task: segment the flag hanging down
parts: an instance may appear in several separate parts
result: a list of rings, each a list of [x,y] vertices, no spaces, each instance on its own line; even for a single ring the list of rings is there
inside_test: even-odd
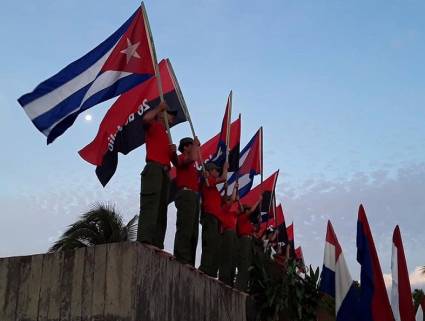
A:
[[[144,114],[158,105],[160,101],[158,88],[156,78],[152,78],[147,81],[137,86],[121,96],[112,106],[105,115],[99,127],[99,130],[94,140],[89,144],[79,151],[80,156],[88,162],[97,166],[96,171],[97,176],[104,187],[107,184],[115,172],[118,164],[118,152],[126,154],[145,143],[145,137],[143,127],[143,118]],[[184,102],[178,94],[179,90],[177,79],[173,77],[171,62],[167,59],[160,62],[159,67],[164,95],[164,98],[168,105],[170,110],[177,111],[176,121],[170,126],[173,126],[186,120]]]
[[[118,95],[147,80],[155,74],[155,69],[147,19],[144,11],[141,6],[124,24],[109,37],[94,49],[79,59],[73,62],[55,75],[39,84],[32,92],[24,95],[17,100],[38,130],[46,136],[48,144],[52,142],[72,125],[79,114],[89,108]]]
[[[239,169],[235,172],[230,174],[227,182],[228,186],[228,194],[232,192],[234,184],[238,181],[239,185],[239,197],[241,198],[245,196],[251,189],[255,176],[261,174],[262,170],[261,158],[262,152],[261,139],[261,135],[262,129],[259,129],[255,135],[251,139],[248,144],[244,147],[240,153],[239,165]]]
[[[424,310],[425,312],[425,299],[424,297],[418,307],[417,311],[416,312],[415,321],[425,321],[424,314],[425,316]]]
[[[303,253],[302,248],[303,247],[299,246],[295,249],[295,258],[299,265],[301,270],[301,272],[305,272],[305,265]]]
[[[294,223],[292,222],[287,228],[287,232],[288,242],[290,257],[294,258],[296,257],[295,252],[294,232]]]
[[[361,321],[393,321],[394,319],[386,290],[382,272],[371,232],[364,208],[360,205],[358,217],[357,230],[357,260],[361,266],[361,285],[360,306],[359,310],[362,314]]]
[[[357,315],[358,299],[356,295],[354,284],[347,266],[342,250],[330,221],[328,221],[325,245],[324,254],[324,260],[320,282],[320,291],[327,294],[335,299],[335,305],[336,321],[359,321],[359,316]]]
[[[232,153],[230,145],[231,134],[230,131],[231,116],[232,104],[232,90],[228,97],[224,116],[223,117],[221,129],[219,139],[216,146],[216,150],[214,155],[210,161],[214,162],[217,166],[222,167],[226,160],[227,155],[227,151],[229,148],[228,162],[229,160],[229,167],[228,171],[232,172],[237,170],[239,163],[239,138],[237,138],[238,149],[237,150],[237,156],[235,147],[233,153]],[[240,138],[240,132],[239,135]]]
[[[288,237],[286,225],[284,215],[283,209],[281,204],[279,204],[276,208],[275,212],[276,212],[275,226],[277,227],[278,231],[278,243],[281,247],[282,246],[288,245]]]
[[[396,321],[414,321],[415,319],[414,311],[412,302],[413,302],[412,294],[407,266],[403,246],[400,230],[398,224],[393,233],[392,256],[391,264],[392,272],[392,281],[391,304],[394,317]]]

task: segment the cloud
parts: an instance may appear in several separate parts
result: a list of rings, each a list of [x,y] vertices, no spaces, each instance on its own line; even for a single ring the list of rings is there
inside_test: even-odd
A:
[[[423,247],[425,243],[425,235],[422,230],[425,223],[425,201],[423,192],[425,188],[425,164],[421,164],[407,165],[394,171],[381,170],[368,173],[364,172],[358,172],[348,179],[344,180],[311,179],[301,183],[296,187],[278,185],[278,198],[282,201],[288,221],[293,220],[295,225],[296,243],[301,244],[307,261],[315,265],[321,266],[323,261],[323,247],[326,230],[326,223],[329,218],[333,224],[351,270],[354,277],[359,275],[359,267],[356,261],[356,235],[357,213],[359,204],[363,203],[366,210],[383,271],[389,272],[390,268],[392,233],[395,225],[400,224],[407,260],[411,271],[417,266],[425,265],[425,258],[423,254]]]
[[[421,289],[425,290],[425,274],[424,274],[420,271],[420,267],[418,267],[412,271],[409,275],[409,278],[411,286],[412,291],[414,291],[414,289]],[[392,275],[389,273],[385,274],[384,273],[384,278],[385,284],[389,292],[392,286]]]

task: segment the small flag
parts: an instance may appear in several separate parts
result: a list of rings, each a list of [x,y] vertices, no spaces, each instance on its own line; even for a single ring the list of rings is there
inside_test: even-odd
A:
[[[17,100],[38,130],[46,136],[48,144],[52,142],[70,127],[81,112],[128,90],[154,76],[155,71],[150,34],[142,7],[140,7],[119,29],[97,47],[79,59],[75,61],[50,78],[41,83],[30,93],[24,95]]]
[[[393,321],[394,319],[386,290],[382,272],[371,232],[364,208],[360,205],[359,210],[357,228],[357,260],[361,266],[361,285],[360,306],[359,310],[362,314],[361,321]]]
[[[343,252],[333,228],[332,223],[328,221],[325,245],[324,254],[324,261],[321,275],[320,286],[320,291],[335,299],[335,305],[336,321],[356,321],[360,320],[356,311],[358,307],[358,300],[356,296],[355,287],[346,263]]]
[[[228,184],[228,193],[232,193],[234,184],[238,181],[239,185],[239,197],[242,198],[251,190],[255,176],[260,174],[262,170],[261,167],[261,156],[262,152],[260,138],[261,140],[260,133],[261,129],[259,129],[255,135],[251,139],[248,144],[244,147],[240,153],[239,166],[239,170],[231,174],[227,182]]]
[[[160,101],[158,88],[156,78],[152,78],[147,81],[135,87],[118,98],[105,115],[99,127],[99,130],[94,140],[89,144],[79,151],[80,156],[88,162],[97,166],[96,171],[97,176],[104,187],[114,175],[118,162],[118,152],[126,154],[140,146],[145,142],[143,119],[144,114],[158,105]],[[178,84],[177,80],[173,78],[171,63],[167,60],[162,60],[159,65],[162,85],[164,94],[164,98],[170,109],[178,112],[176,119],[172,126],[182,122],[186,120],[181,101],[177,92]]]
[[[392,272],[392,281],[391,304],[394,317],[396,321],[414,321],[415,319],[413,304],[412,303],[413,301],[408,271],[399,226],[397,225],[393,233],[392,256],[391,264]]]

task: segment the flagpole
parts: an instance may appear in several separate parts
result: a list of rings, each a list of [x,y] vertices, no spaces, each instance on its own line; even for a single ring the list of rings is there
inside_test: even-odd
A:
[[[181,103],[183,111],[189,123],[194,140],[197,137],[195,131],[191,118],[190,114],[185,101],[184,97],[182,93],[173,69],[171,62],[167,58],[167,66],[169,69],[172,76],[171,78],[178,97]],[[199,148],[198,150],[198,154],[199,160],[201,164],[202,170],[202,172],[205,172],[205,169],[204,164],[200,150]]]
[[[230,147],[229,149],[230,139],[230,127],[231,123],[232,105],[232,91],[231,89],[229,96],[228,101],[229,99],[229,112],[227,116],[226,137],[226,153],[225,162],[228,166]],[[227,178],[226,176],[226,180],[224,184],[225,188],[225,195],[229,195],[227,193],[228,191]]]
[[[153,58],[153,62],[155,71],[155,76],[157,81],[157,85],[161,102],[164,102],[163,89],[158,65],[156,53],[154,42],[150,26],[144,2],[142,0],[141,6],[144,19],[145,27],[149,36],[148,41],[151,53]],[[171,144],[173,143],[170,130],[167,112],[165,111],[163,112],[164,122],[168,137],[169,143]]]
[[[261,164],[261,183],[263,183],[263,128],[261,125],[260,130],[260,146],[261,156],[260,160]]]

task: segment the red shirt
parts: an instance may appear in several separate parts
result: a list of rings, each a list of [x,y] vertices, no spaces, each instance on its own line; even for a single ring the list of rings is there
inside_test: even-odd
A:
[[[241,214],[243,215],[238,216],[237,221],[237,232],[239,236],[244,236],[251,235],[254,233],[254,229],[253,224],[252,224],[250,219],[250,215],[245,214]]]
[[[204,183],[202,187],[202,204],[203,212],[208,213],[213,215],[217,218],[220,219],[221,214],[222,210],[221,205],[221,196],[216,186],[217,183],[216,178],[209,177],[207,178],[208,184]]]
[[[171,156],[168,137],[166,131],[166,129],[162,121],[158,120],[154,120],[153,122],[145,126],[146,155],[146,161],[155,162],[165,166],[170,166]]]
[[[222,208],[222,212],[221,214],[220,221],[224,230],[236,230],[238,212],[233,209],[232,204],[229,205],[225,204]]]
[[[176,184],[179,189],[184,188],[188,188],[195,192],[199,192],[199,174],[196,168],[195,162],[184,163],[186,157],[182,154],[178,156],[178,163],[176,167]]]

